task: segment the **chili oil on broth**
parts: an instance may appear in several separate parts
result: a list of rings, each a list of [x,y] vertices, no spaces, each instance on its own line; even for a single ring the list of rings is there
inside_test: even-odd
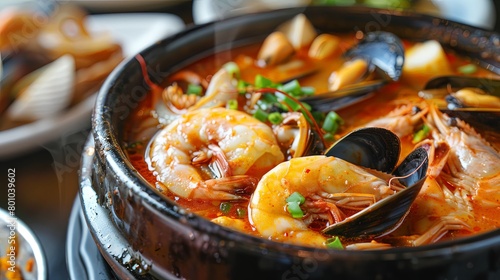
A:
[[[155,102],[162,102],[158,92],[151,92],[152,97],[142,102],[127,121],[125,144],[127,154],[132,164],[143,178],[169,199],[174,201],[189,211],[211,220],[218,217],[225,216],[238,219],[244,222],[243,232],[260,236],[248,220],[248,201],[231,201],[229,211],[221,210],[221,201],[216,200],[211,201],[188,199],[177,196],[158,186],[157,180],[154,173],[148,167],[145,156],[148,144],[154,136],[165,124],[154,121],[155,111]],[[403,81],[391,83],[378,91],[376,95],[353,106],[336,111],[344,119],[344,123],[337,135],[337,138],[373,120],[386,115],[400,104],[410,101],[421,101],[417,90]],[[242,80],[253,81],[256,75],[260,74],[272,80],[281,80],[280,75],[271,74],[272,69],[262,68],[254,64],[260,45],[260,43],[215,54],[185,67],[183,70],[192,71],[208,79],[224,64],[230,61],[235,61],[240,67]],[[341,35],[342,43],[339,53],[334,58],[320,61],[315,61],[305,58],[307,54],[298,52],[298,56],[306,61],[317,69],[313,74],[299,79],[300,85],[316,87],[317,94],[328,90],[328,76],[344,62],[339,54],[355,43],[355,36]],[[500,227],[500,207],[492,208],[484,207],[472,201],[473,211],[477,217],[476,222],[469,230],[456,230],[446,234],[440,241],[450,240],[486,231]],[[419,203],[427,198],[420,195],[403,223],[389,238],[394,235],[410,236],[415,233],[416,221],[421,218],[418,214]],[[467,59],[461,58],[448,51],[447,58],[456,75],[458,67],[471,63]],[[402,147],[401,159],[413,150],[415,145],[412,141],[412,135],[401,137]],[[487,70],[480,69],[472,75],[479,76],[493,76]],[[344,245],[357,242],[370,240],[356,240],[343,239]],[[404,41],[405,48],[411,47],[415,43]],[[144,129],[144,123],[148,123],[148,128]],[[167,78],[165,85],[169,83]]]

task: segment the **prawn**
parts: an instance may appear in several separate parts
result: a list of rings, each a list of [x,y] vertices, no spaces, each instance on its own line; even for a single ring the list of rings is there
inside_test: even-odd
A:
[[[363,126],[366,127],[380,127],[388,129],[395,133],[399,137],[403,137],[412,134],[417,126],[421,123],[423,119],[428,112],[428,108],[414,105],[410,104],[406,104],[395,109],[385,116],[372,121]]]
[[[428,118],[430,123],[434,129],[432,134],[435,141],[441,142],[445,142],[449,145],[450,150],[445,167],[440,174],[441,179],[446,181],[462,189],[481,204],[485,206],[494,207],[500,206],[500,197],[499,193],[500,179],[500,153],[496,150],[466,123],[460,119],[452,118],[442,113],[434,106],[430,106]]]
[[[500,198],[498,194],[498,186],[500,186],[500,154],[465,122],[461,120],[452,118],[440,112],[436,106],[429,104],[429,108],[426,123],[431,127],[432,139],[425,140],[419,144],[428,150],[431,161],[428,171],[429,176],[415,202],[418,206],[411,209],[407,220],[401,225],[400,230],[406,230],[412,233],[411,237],[403,237],[398,240],[405,240],[404,246],[417,246],[436,242],[451,231],[481,231],[482,223],[489,218],[474,213],[473,199],[483,207],[498,207],[500,203]],[[399,238],[391,238],[395,241]]]
[[[246,199],[243,195],[251,193],[262,175],[285,159],[270,127],[247,114],[240,111],[221,108],[206,108],[186,113],[161,130],[150,144],[148,162],[150,168],[157,178],[156,188],[162,191],[170,191],[180,197],[191,199],[235,200]]]
[[[280,164],[263,176],[251,197],[249,205],[249,221],[263,237],[300,244],[314,246],[325,246],[326,236],[310,228],[318,226],[318,221],[325,220],[326,226],[344,220],[347,212],[359,211],[392,194],[403,187],[395,180],[389,181],[393,176],[360,167],[338,158],[318,155],[290,159]],[[301,207],[305,213],[304,218],[294,218],[288,213],[286,199],[296,191],[306,198]]]
[[[386,238],[381,241],[400,246],[418,246],[435,243],[451,231],[471,232],[474,221],[474,217],[468,208],[467,202],[461,196],[457,196],[447,188],[436,178],[428,177],[414,203],[417,207],[412,207],[407,217],[391,237]]]

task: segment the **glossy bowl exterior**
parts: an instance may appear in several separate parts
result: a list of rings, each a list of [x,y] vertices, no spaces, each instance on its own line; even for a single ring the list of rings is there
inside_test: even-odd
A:
[[[500,230],[454,242],[443,242],[436,245],[371,252],[326,250],[279,243],[236,232],[212,223],[205,219],[185,211],[174,202],[164,198],[143,179],[128,161],[122,146],[125,121],[140,102],[149,97],[147,85],[144,81],[139,64],[135,58],[118,66],[100,91],[93,118],[93,139],[90,139],[83,160],[81,178],[81,194],[82,204],[91,232],[102,253],[119,277],[182,279],[315,279],[459,279],[492,279],[500,277]],[[360,8],[311,7],[306,9],[290,9],[233,18],[224,21],[194,27],[157,43],[141,53],[148,65],[149,75],[154,82],[158,83],[183,66],[211,53],[262,40],[277,26],[302,11],[320,32],[346,32],[382,30],[393,32],[403,38],[439,40],[444,46],[451,46],[456,52],[466,54],[474,60],[481,59],[480,63],[499,73],[500,65],[496,56],[500,35],[432,17]]]

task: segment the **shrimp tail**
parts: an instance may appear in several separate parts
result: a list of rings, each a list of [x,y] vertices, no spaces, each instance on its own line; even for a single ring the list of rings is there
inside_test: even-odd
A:
[[[201,198],[205,198],[208,196],[212,197],[216,199],[227,200],[248,200],[250,195],[252,194],[256,187],[258,183],[258,178],[246,175],[238,175],[234,176],[214,179],[210,179],[203,182],[203,186],[198,188],[194,191],[193,198],[196,198],[199,194]]]

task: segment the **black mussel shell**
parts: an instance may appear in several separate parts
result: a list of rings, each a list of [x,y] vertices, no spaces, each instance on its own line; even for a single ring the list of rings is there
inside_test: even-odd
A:
[[[403,162],[398,166],[393,175],[405,177],[398,180],[404,185],[408,187],[403,190],[398,192],[347,218],[343,221],[332,225],[324,229],[323,233],[330,235],[336,235],[348,237],[369,237],[373,238],[382,236],[391,232],[403,221],[409,211],[411,206],[421,189],[426,178],[426,174],[428,165],[428,159],[426,150],[421,147],[415,150],[407,156]]]
[[[391,173],[394,169],[398,162],[401,150],[401,145],[399,137],[389,130],[382,128],[372,127],[358,129],[352,132],[340,139],[329,148],[324,155],[337,157],[357,165],[387,173]]]
[[[435,89],[451,87],[451,89],[459,89],[469,87],[473,87],[481,89],[489,94],[500,97],[500,79],[494,79],[478,77],[454,76],[443,76],[432,79],[425,85],[424,90],[429,89]]]
[[[353,48],[347,51],[344,56],[349,59],[358,58],[363,58],[370,62],[370,64],[375,66],[380,73],[385,77],[391,79],[389,80],[397,81],[401,75],[404,62],[404,49],[401,40],[394,33],[378,31],[379,32],[372,32],[366,33],[364,38]]]

